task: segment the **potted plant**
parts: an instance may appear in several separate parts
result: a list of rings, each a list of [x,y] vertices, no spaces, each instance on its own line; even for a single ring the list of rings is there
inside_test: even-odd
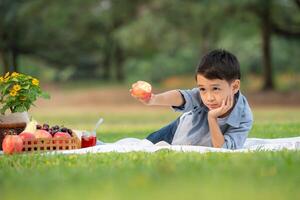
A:
[[[50,98],[48,94],[42,91],[41,86],[40,88],[39,80],[31,76],[15,72],[11,73],[7,72],[4,76],[0,77],[0,139],[0,149],[5,133],[9,130],[14,129],[15,132],[19,133],[23,131],[26,125],[29,121],[28,111],[32,105],[33,107],[35,102],[39,97],[46,98]]]

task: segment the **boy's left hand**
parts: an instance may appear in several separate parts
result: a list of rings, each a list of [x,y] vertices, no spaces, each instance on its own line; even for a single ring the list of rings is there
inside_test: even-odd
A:
[[[232,108],[234,101],[233,96],[234,98],[234,95],[231,95],[227,96],[226,100],[224,100],[222,101],[222,105],[218,108],[211,110],[208,112],[208,116],[212,118],[217,118],[225,114]]]

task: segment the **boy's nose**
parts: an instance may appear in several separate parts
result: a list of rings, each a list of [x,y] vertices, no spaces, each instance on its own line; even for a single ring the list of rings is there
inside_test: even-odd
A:
[[[211,102],[214,101],[214,96],[212,94],[208,93],[207,96],[207,101]]]

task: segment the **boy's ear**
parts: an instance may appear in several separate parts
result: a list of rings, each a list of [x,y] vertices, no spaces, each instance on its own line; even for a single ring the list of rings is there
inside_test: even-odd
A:
[[[235,94],[239,91],[240,87],[240,81],[241,80],[237,79],[233,81],[231,85],[233,93]]]

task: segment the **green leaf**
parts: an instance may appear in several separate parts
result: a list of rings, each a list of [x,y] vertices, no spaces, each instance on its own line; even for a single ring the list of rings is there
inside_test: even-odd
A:
[[[15,77],[13,78],[11,78],[10,81],[18,82],[19,80]]]
[[[5,111],[10,108],[9,107],[7,104],[5,105],[1,108],[1,114],[5,114]]]
[[[25,105],[26,109],[29,110],[31,105],[28,103],[26,104]],[[34,105],[33,103],[32,105]]]
[[[30,87],[30,85],[25,85],[27,86],[23,86],[22,88],[28,90]]]
[[[22,105],[21,106],[17,106],[15,107],[14,112],[22,112],[27,111],[26,107]]]
[[[11,85],[9,84],[8,84],[4,86],[2,90],[2,93],[5,94],[5,93]]]
[[[49,94],[45,92],[42,92],[41,95],[42,98],[49,99],[51,98]]]

